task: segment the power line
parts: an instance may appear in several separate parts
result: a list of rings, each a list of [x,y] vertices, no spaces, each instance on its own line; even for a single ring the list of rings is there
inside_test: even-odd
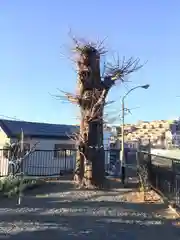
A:
[[[20,119],[19,119],[15,117],[5,116],[7,115],[1,115],[0,113],[0,117],[5,118],[3,119],[8,119],[20,121],[25,121]]]

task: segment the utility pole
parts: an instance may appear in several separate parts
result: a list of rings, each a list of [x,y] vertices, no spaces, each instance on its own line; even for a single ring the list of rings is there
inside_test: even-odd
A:
[[[126,161],[124,151],[125,150],[124,147],[124,124],[125,120],[124,122],[125,114],[125,98],[133,91],[139,88],[148,89],[150,85],[148,84],[140,86],[138,86],[134,87],[127,92],[122,98],[121,106],[122,110],[122,117],[121,134],[121,147],[120,152],[121,150],[120,154],[121,168],[121,180],[123,185],[125,183],[126,173],[125,174],[126,166]]]

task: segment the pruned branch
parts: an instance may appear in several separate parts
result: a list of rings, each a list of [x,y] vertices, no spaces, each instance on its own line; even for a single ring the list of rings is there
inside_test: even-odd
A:
[[[85,155],[82,151],[79,151],[79,152],[84,158],[85,162],[87,162],[87,159]]]
[[[81,143],[79,142],[84,143],[85,143],[86,139],[85,139],[83,135],[82,137],[82,134],[74,132],[74,134],[73,132],[70,136],[67,132],[66,134],[69,138],[70,139],[75,142],[76,145],[79,145]]]
[[[97,101],[92,108],[89,120],[90,121],[97,117],[98,113],[101,111],[104,106],[105,99],[107,91],[108,90],[104,89],[101,94]]]
[[[111,123],[111,124],[117,121],[117,120],[121,120],[122,118],[122,113],[116,110],[113,110],[116,112],[108,112],[104,113],[104,123],[107,124]],[[126,108],[123,110],[125,111],[124,114],[125,116],[131,114],[132,116],[132,110],[137,109],[137,107],[135,108],[130,108],[132,109]]]
[[[9,160],[9,164],[13,165],[14,171],[13,175],[14,174],[15,175],[20,172],[19,171],[22,163],[25,159],[26,158],[30,155],[35,151],[36,147],[39,143],[40,142],[36,142],[30,149],[30,150],[25,149],[24,143],[23,146],[23,150],[21,144],[22,146],[21,140],[18,140],[17,142],[10,144],[5,145],[4,151],[5,153],[5,157]]]
[[[65,95],[65,98],[66,96],[68,100],[72,103],[78,103],[79,99],[79,96],[76,95],[68,92],[63,91],[58,89],[59,91]]]
[[[111,101],[109,101],[105,102],[104,106],[108,106],[116,102],[113,100]]]
[[[91,48],[95,49],[100,53],[98,54],[103,54],[107,52],[104,47],[104,43],[107,38],[106,36],[103,40],[97,40],[96,42],[88,41],[83,38],[77,38],[72,32],[71,27],[68,34],[70,38],[73,41],[74,47],[75,45],[74,50],[77,51],[81,52],[86,48]]]
[[[87,41],[83,39],[78,39],[74,37],[72,37],[72,39],[74,43],[75,46],[73,50],[76,52],[80,53],[81,54],[87,54],[91,52],[93,52],[99,55],[102,55],[106,53],[107,52],[104,47],[103,44],[104,40],[100,42],[95,42]]]
[[[70,101],[68,102],[73,103],[78,104],[79,102],[80,97],[78,95],[63,91],[58,89],[58,91],[59,91],[64,95],[52,95],[61,101]]]
[[[106,66],[106,78],[109,77],[110,77],[112,81],[121,80],[123,82],[125,81],[125,77],[132,73],[137,71],[138,70],[144,66],[141,64],[140,63],[140,59],[133,59],[132,57],[127,60],[124,57],[122,61],[119,60],[119,57],[114,66],[112,63],[107,63]]]

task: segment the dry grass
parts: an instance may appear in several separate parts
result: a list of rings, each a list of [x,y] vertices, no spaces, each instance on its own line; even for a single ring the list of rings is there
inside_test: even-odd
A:
[[[133,192],[132,190],[132,192],[128,194],[127,199],[128,202],[137,203],[162,203],[163,201],[162,199],[155,191],[151,190],[145,193],[144,192],[140,192],[136,189],[135,188]]]

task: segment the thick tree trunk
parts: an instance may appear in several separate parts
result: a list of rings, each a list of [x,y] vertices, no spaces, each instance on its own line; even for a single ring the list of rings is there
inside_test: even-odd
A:
[[[81,145],[78,150],[76,162],[76,179],[80,182],[78,183],[83,184],[89,187],[94,186],[98,187],[102,187],[103,185],[104,180],[105,176],[105,169],[104,167],[105,163],[105,159],[103,143],[103,124],[102,120],[97,122],[93,122],[89,123],[89,131],[88,138],[86,143]]]
[[[91,122],[89,126],[88,146],[89,151],[88,154],[88,158],[91,163],[92,168],[91,172],[92,170],[91,176],[92,174],[92,184],[98,186],[99,186],[103,185],[104,177],[104,157],[103,138],[103,130],[102,132],[103,126],[102,121],[97,121],[99,122]]]
[[[79,103],[81,110],[81,117],[80,132],[79,147],[76,162],[76,168],[75,175],[80,184],[84,183],[87,187],[94,186],[101,187],[103,183],[105,176],[104,160],[105,158],[104,154],[103,141],[103,112],[105,96],[105,89],[101,81],[99,59],[98,52],[90,48],[87,52],[83,51],[80,56],[80,59],[78,63],[78,87],[80,99]]]

